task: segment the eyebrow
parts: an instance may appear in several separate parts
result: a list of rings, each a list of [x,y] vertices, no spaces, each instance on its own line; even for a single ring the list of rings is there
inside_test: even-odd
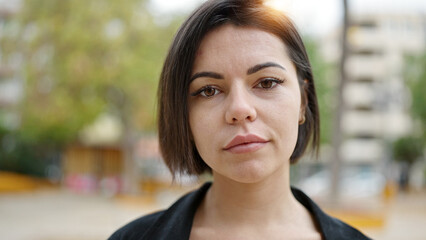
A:
[[[286,71],[286,69],[282,66],[276,63],[272,62],[266,62],[264,63],[258,64],[252,67],[247,70],[247,75],[253,74],[265,68],[270,67],[275,67],[280,68]]]
[[[190,82],[191,82],[197,78],[203,77],[207,77],[217,79],[224,79],[223,75],[219,74],[220,73],[210,72],[200,72],[195,74],[191,77]]]
[[[250,75],[255,73],[265,68],[272,67],[276,67],[282,69],[286,71],[286,69],[282,66],[276,63],[272,62],[266,62],[264,63],[258,64],[254,66],[249,68],[247,71],[247,75]],[[190,82],[191,82],[197,78],[203,77],[207,77],[217,79],[224,79],[224,76],[221,74],[213,72],[198,72],[191,77]]]

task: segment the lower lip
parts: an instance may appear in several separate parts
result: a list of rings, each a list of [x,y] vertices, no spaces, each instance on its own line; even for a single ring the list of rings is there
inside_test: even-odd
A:
[[[266,142],[255,142],[253,143],[243,144],[235,146],[226,150],[232,153],[237,154],[247,153],[254,152],[260,149],[266,145],[268,143]]]

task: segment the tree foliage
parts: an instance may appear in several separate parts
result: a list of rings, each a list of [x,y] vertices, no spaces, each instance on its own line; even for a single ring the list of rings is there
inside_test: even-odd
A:
[[[393,144],[393,156],[397,161],[404,162],[408,162],[406,163],[411,164],[413,163],[422,155],[423,151],[423,145],[421,139],[414,137],[409,136],[407,137],[403,137],[396,140]]]
[[[333,107],[331,103],[334,98],[335,89],[333,85],[333,81],[334,79],[330,77],[331,73],[337,69],[333,65],[325,61],[318,50],[320,48],[313,38],[305,37],[304,40],[305,46],[308,53],[312,68],[314,77],[315,84],[319,107],[320,113],[320,128],[321,132],[320,141],[321,144],[326,144],[331,142],[332,127]]]
[[[76,140],[79,132],[83,127],[93,122],[100,113],[107,112],[116,115],[129,130],[150,131],[155,128],[155,101],[157,82],[165,54],[176,27],[176,23],[160,26],[156,25],[152,16],[147,9],[145,0],[127,0],[123,1],[103,0],[81,1],[59,1],[27,0],[22,2],[22,10],[9,23],[5,28],[7,32],[1,42],[4,59],[18,59],[19,65],[18,76],[24,80],[24,96],[18,108],[21,121],[19,129],[13,133],[16,142],[26,146],[51,146],[58,149],[65,144]]]
[[[172,29],[160,28],[153,23],[153,19],[145,7],[145,2],[140,0],[112,1],[96,0],[87,2],[83,1],[54,1],[31,0],[25,1],[20,17],[19,32],[13,42],[23,55],[23,63],[24,77],[26,81],[25,98],[21,105],[22,120],[21,131],[29,139],[61,142],[73,140],[80,129],[89,123],[102,112],[108,111],[126,119],[140,129],[147,130],[154,128],[154,102],[158,77],[164,55],[172,34]]]
[[[411,112],[414,118],[419,120],[420,124],[420,129],[415,130],[416,133],[421,133],[423,138],[426,142],[426,96],[425,92],[426,90],[426,53],[416,56],[410,56],[406,58],[405,69],[404,73],[406,81],[411,93]]]
[[[410,165],[416,161],[421,156],[422,156],[426,141],[426,97],[425,93],[426,85],[426,54],[425,53],[415,56],[408,56],[406,57],[404,77],[411,94],[411,106],[410,110],[414,120],[419,122],[421,124],[415,124],[413,131],[409,136],[402,137],[393,142],[393,153],[395,160],[408,163]]]

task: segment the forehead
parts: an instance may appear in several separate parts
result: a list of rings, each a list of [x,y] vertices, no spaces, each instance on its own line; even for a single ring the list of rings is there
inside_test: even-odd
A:
[[[200,68],[211,68],[217,65],[227,65],[231,66],[237,64],[248,64],[250,65],[257,64],[261,61],[269,61],[288,62],[289,60],[287,53],[286,46],[280,38],[273,34],[257,28],[235,26],[230,23],[210,31],[203,39],[197,52],[193,68],[194,71]]]

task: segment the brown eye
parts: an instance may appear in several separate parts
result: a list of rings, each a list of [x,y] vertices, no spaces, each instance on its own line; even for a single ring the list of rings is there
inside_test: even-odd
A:
[[[211,97],[219,93],[219,90],[215,88],[208,86],[210,87],[205,87],[200,93],[201,96],[206,97]]]
[[[260,83],[260,84],[262,88],[271,88],[273,85],[275,83],[269,80],[265,80]]]
[[[256,88],[266,89],[270,89],[274,88],[277,84],[280,84],[284,82],[281,80],[276,79],[272,78],[267,78],[265,79],[264,79],[256,85]]]

